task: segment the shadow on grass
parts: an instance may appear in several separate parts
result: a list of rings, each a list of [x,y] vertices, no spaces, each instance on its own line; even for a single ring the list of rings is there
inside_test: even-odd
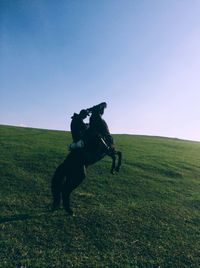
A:
[[[0,223],[12,222],[17,221],[21,221],[31,219],[34,217],[28,214],[16,214],[18,215],[13,215],[4,217],[0,217]]]
[[[50,214],[53,217],[57,216],[58,211],[53,212],[50,210],[43,210],[45,211],[38,212],[34,212],[34,210],[31,214],[31,211],[28,215],[28,213],[24,214],[18,214],[7,216],[0,216],[0,224],[4,223],[13,222],[23,221],[35,219],[39,219]]]

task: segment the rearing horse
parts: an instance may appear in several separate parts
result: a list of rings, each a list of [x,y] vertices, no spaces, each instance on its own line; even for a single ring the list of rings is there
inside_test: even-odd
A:
[[[85,148],[72,150],[67,156],[63,163],[58,166],[55,172],[51,183],[51,187],[53,198],[52,210],[57,209],[60,205],[62,198],[64,208],[69,215],[73,215],[73,212],[70,206],[70,195],[74,189],[78,187],[85,178],[87,173],[85,171],[88,166],[91,165],[100,160],[107,155],[112,158],[111,172],[113,175],[116,170],[118,173],[121,165],[122,154],[120,151],[116,151],[113,147],[109,147],[103,138],[99,135],[91,135],[89,130],[88,140],[88,144]],[[116,156],[118,156],[118,161],[116,165]],[[92,116],[90,117],[95,116],[95,112]]]

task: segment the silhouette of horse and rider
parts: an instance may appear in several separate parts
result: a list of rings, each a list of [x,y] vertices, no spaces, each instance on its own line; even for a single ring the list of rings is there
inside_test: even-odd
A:
[[[120,151],[116,151],[114,145],[113,138],[110,133],[106,122],[102,117],[104,110],[108,105],[104,102],[84,110],[81,110],[79,114],[74,113],[72,117],[71,126],[70,124],[73,143],[69,147],[70,151],[65,160],[57,168],[52,179],[51,186],[52,195],[53,197],[52,210],[58,209],[62,200],[64,208],[69,215],[74,215],[70,205],[70,195],[74,189],[78,187],[85,178],[86,174],[86,168],[91,165],[100,160],[107,155],[111,157],[112,159],[111,173],[118,172],[120,168],[122,155]],[[89,124],[84,123],[84,119],[90,115]],[[118,156],[118,162],[116,165],[116,156]]]

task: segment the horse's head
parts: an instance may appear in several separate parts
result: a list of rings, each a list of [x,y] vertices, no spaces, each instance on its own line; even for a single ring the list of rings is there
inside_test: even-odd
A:
[[[99,104],[94,106],[91,108],[87,109],[92,115],[96,115],[94,114],[98,115],[102,115],[104,113],[104,109],[107,107],[107,103],[105,102],[103,102]]]

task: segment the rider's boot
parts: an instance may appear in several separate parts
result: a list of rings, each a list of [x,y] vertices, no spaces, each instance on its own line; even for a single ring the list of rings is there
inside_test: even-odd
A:
[[[84,141],[83,140],[79,140],[79,141],[75,143],[75,142],[69,145],[68,149],[70,150],[68,151],[71,151],[75,149],[79,149],[84,148]]]

